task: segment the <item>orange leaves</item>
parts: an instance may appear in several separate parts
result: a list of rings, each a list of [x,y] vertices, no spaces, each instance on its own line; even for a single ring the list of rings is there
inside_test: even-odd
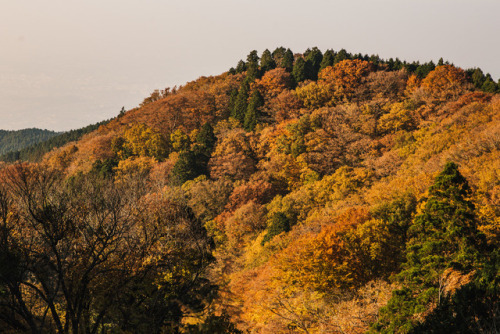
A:
[[[324,84],[334,89],[336,98],[341,101],[344,100],[348,100],[352,97],[354,90],[360,83],[362,78],[368,75],[373,70],[373,66],[371,62],[355,59],[353,60],[343,60],[332,67],[330,66],[324,69],[319,73],[318,80]]]
[[[407,81],[405,92],[405,95],[409,96],[414,93],[416,89],[420,87],[421,83],[421,80],[417,75],[413,74],[411,75],[410,75]]]
[[[291,88],[292,84],[291,75],[283,68],[276,68],[265,73],[262,78],[255,81],[255,86],[264,96],[269,98],[278,96],[283,90]]]
[[[295,289],[306,288],[324,292],[331,291],[341,288],[351,288],[366,281],[365,272],[361,258],[357,252],[354,232],[357,226],[367,220],[369,215],[365,208],[352,208],[345,212],[329,225],[323,228],[319,234],[308,234],[291,243],[289,247],[278,256],[275,264],[281,271],[280,276],[284,283],[296,285]]]
[[[250,157],[252,152],[249,141],[250,141],[245,131],[241,129],[236,129],[227,132],[222,140],[221,139],[216,147],[209,164],[211,177],[216,178],[227,177],[233,179],[248,179],[250,175],[254,172],[255,166],[254,160]]]
[[[452,65],[443,65],[437,67],[427,75],[427,76],[422,82],[422,88],[432,96],[439,99],[444,99],[455,98],[463,91],[466,80],[465,72],[463,70]]]
[[[356,59],[354,60],[344,60],[338,63],[334,66],[329,66],[320,71],[317,82],[311,82],[303,84],[296,89],[296,94],[303,102],[305,106],[311,109],[316,109],[325,106],[331,106],[337,103],[349,101],[353,96],[357,87],[359,86],[363,78],[367,76],[373,69],[372,63]]]

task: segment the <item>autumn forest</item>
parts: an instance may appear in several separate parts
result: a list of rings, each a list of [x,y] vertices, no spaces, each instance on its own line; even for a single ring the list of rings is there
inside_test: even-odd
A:
[[[260,54],[255,50],[224,73],[152,92],[137,108],[121,111],[115,118],[7,156],[0,166],[0,333],[200,333],[310,333],[499,333],[500,321],[500,83],[478,68],[462,69],[446,61],[420,63],[314,48],[298,54],[281,47]]]

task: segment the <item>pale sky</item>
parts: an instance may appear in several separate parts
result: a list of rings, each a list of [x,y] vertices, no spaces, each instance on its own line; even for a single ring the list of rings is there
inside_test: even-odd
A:
[[[441,57],[463,68],[478,67],[491,74],[496,82],[500,76],[500,0],[492,0],[285,0],[18,0],[0,0],[0,129],[45,128],[58,131],[77,128],[115,116],[124,105],[127,110],[135,107],[155,89],[183,84],[204,75],[215,75],[226,71],[253,50],[274,49],[279,46],[289,47],[295,52],[302,52],[309,47],[318,46],[322,51],[331,48],[337,51],[343,48],[352,53],[377,54],[383,58],[398,57],[403,60],[436,61]]]

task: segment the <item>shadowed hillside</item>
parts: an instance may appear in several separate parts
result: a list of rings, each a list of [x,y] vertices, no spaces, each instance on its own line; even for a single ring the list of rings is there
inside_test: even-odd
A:
[[[15,151],[21,150],[25,148],[47,140],[59,134],[59,133],[53,131],[31,128],[32,129],[27,129],[12,131],[0,130],[0,155]]]

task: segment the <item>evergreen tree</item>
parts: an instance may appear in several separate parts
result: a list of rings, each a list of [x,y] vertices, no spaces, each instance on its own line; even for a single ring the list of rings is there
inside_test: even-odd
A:
[[[298,58],[293,67],[292,74],[296,84],[297,84],[307,79],[307,65],[305,60],[301,57],[299,58]]]
[[[329,66],[333,66],[335,54],[334,54],[333,50],[328,50],[324,53],[323,57],[322,62],[321,60],[319,71],[320,71]]]
[[[379,56],[377,55],[371,55],[368,60],[374,64],[375,66],[379,64],[381,60]]]
[[[424,205],[422,210],[415,218],[409,230],[409,241],[406,247],[406,261],[398,278],[403,285],[402,289],[395,291],[387,306],[381,310],[381,318],[374,328],[383,333],[408,333],[418,324],[415,315],[426,311],[430,305],[438,305],[445,300],[442,290],[443,273],[449,268],[465,274],[470,273],[478,259],[478,250],[483,246],[483,241],[476,227],[476,219],[474,211],[474,205],[468,199],[470,195],[470,189],[466,180],[458,171],[458,166],[454,163],[447,163],[444,169],[437,177],[429,190],[429,196]]]
[[[423,79],[424,78],[432,71],[434,70],[436,66],[435,65],[432,60],[430,62],[420,65],[416,68],[415,73],[418,77]]]
[[[273,58],[270,51],[267,48],[263,53],[261,57],[261,72],[264,73],[275,68],[276,68],[276,63]]]
[[[244,126],[245,130],[249,131],[253,131],[255,128],[261,115],[260,112],[260,108],[263,106],[264,102],[263,98],[259,91],[255,89],[252,94],[245,115],[244,122]]]
[[[259,62],[259,58],[258,54],[256,50],[252,50],[247,57],[246,67],[247,71],[247,78],[248,78],[252,81],[260,77]]]
[[[236,73],[242,73],[246,71],[246,65],[244,61],[242,60],[240,60],[237,65],[236,70],[235,68]]]
[[[280,67],[285,68],[288,72],[292,72],[294,65],[294,57],[293,52],[289,49],[287,49],[283,56],[282,60],[280,64]]]
[[[278,47],[272,52],[272,56],[276,64],[276,66],[281,67],[282,67],[282,63],[284,56],[286,52],[286,48],[282,47]]]
[[[210,157],[212,151],[218,138],[215,136],[213,128],[210,123],[205,123],[201,128],[199,133],[197,134],[195,143],[196,151],[209,157]]]
[[[177,185],[183,185],[186,181],[191,180],[203,174],[207,174],[206,165],[207,161],[200,161],[200,156],[195,153],[191,151],[181,151],[177,160],[172,170],[171,174],[172,178],[172,182]]]
[[[336,64],[346,59],[350,59],[350,55],[345,49],[342,49],[335,55],[334,60],[334,64]]]
[[[248,103],[247,105],[249,90],[249,80],[244,80],[241,85],[235,100],[234,107],[231,114],[232,117],[243,123]]]
[[[394,63],[394,70],[401,70],[403,67],[403,62],[398,58],[397,57]]]
[[[307,63],[307,78],[313,80],[317,80],[320,67],[323,57],[323,55],[321,51],[316,47],[313,48],[309,50],[310,49],[308,49],[305,54],[305,59]]]
[[[483,83],[481,86],[481,90],[486,91],[484,92],[495,93],[497,90],[497,85],[493,80],[490,74],[487,74]]]
[[[237,98],[239,90],[235,88],[233,88],[229,93],[229,101],[228,105],[227,110],[224,110],[221,116],[225,119],[229,117],[232,113],[235,107],[235,105]]]
[[[472,70],[471,77],[472,82],[476,88],[481,88],[485,81],[486,80],[485,76],[483,72],[480,68],[475,68],[477,69]]]

